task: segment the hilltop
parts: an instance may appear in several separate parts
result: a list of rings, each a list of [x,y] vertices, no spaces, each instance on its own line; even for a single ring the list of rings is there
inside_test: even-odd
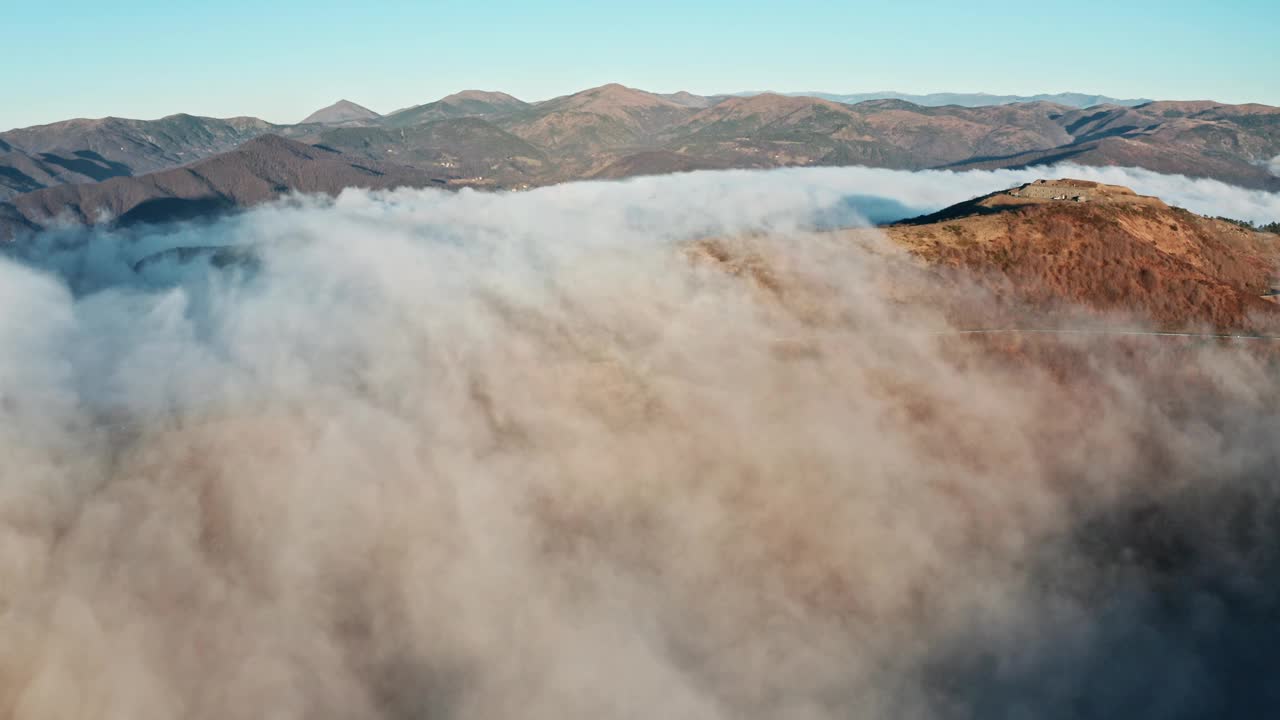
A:
[[[955,281],[947,270],[960,270],[999,297],[1048,314],[1068,304],[1100,311],[1130,313],[1170,330],[1203,324],[1222,329],[1249,331],[1279,326],[1280,306],[1270,300],[1278,285],[1276,272],[1280,265],[1280,238],[1227,221],[1203,217],[1123,187],[1069,179],[1038,181],[964,202],[935,213],[882,228],[890,240],[926,265],[940,285]]]
[[[506,93],[475,90],[467,90],[447,96],[434,102],[414,106],[396,111],[387,116],[383,125],[394,128],[410,127],[437,120],[467,117],[481,117],[511,113],[527,108],[528,104]]]
[[[827,231],[823,237],[868,253],[875,261],[861,264],[874,269],[861,291],[886,298],[888,310],[918,320],[920,312],[941,314],[946,326],[1016,356],[1033,347],[1057,349],[1039,358],[1050,366],[1060,366],[1055,353],[1073,353],[1077,371],[1089,361],[1062,343],[1072,332],[1119,332],[1119,337],[1139,337],[1147,330],[1176,332],[1280,335],[1280,279],[1280,237],[1229,221],[1200,216],[1123,187],[1070,179],[1038,181],[963,202],[933,214],[881,227]],[[760,292],[806,324],[839,323],[839,315],[828,303],[836,291],[796,270],[778,248],[749,237],[715,237],[689,243],[688,254],[693,262],[714,266],[752,283]]]
[[[316,111],[302,120],[300,124],[339,124],[355,122],[372,121],[381,117],[379,114],[362,106],[347,100],[340,100],[334,104]]]

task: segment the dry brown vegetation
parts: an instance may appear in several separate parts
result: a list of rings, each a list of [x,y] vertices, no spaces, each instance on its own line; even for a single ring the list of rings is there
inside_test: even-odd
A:
[[[1028,198],[1017,190],[998,193],[916,220],[883,229],[890,239],[934,268],[961,268],[997,294],[1008,292],[1039,310],[1065,306],[1081,306],[1108,313],[1125,312],[1169,330],[1205,325],[1231,331],[1275,329],[1278,307],[1264,297],[1277,285],[1275,272],[1280,263],[1280,245],[1273,236],[1194,214],[1122,188],[1072,181],[1049,184],[1053,194],[1070,198],[1087,194],[1085,201]]]

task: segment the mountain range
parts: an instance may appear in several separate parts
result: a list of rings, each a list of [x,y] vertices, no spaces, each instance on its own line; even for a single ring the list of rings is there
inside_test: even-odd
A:
[[[891,99],[902,100],[918,105],[929,107],[956,105],[964,107],[976,107],[1034,102],[1048,102],[1076,108],[1084,108],[1102,105],[1136,106],[1152,102],[1152,99],[1119,99],[1103,95],[1068,92],[1051,94],[1021,95],[1003,95],[984,93],[947,93],[911,94],[892,91],[841,94],[822,92],[802,92],[780,93],[793,96],[809,96],[849,104],[854,104],[872,100]],[[744,96],[766,94],[762,92],[741,92],[734,95]]]
[[[900,99],[874,99],[851,104],[818,97],[772,94],[709,97],[689,93],[657,94],[613,84],[530,104],[502,92],[471,90],[383,115],[345,99],[315,112],[296,125],[278,125],[254,118],[215,119],[182,114],[149,121],[114,118],[72,120],[0,133],[0,238],[62,217],[86,222],[102,216],[124,218],[139,205],[168,198],[187,210],[196,199],[211,207],[237,207],[293,190],[336,191],[349,181],[368,187],[443,185],[511,190],[588,178],[608,179],[704,169],[858,165],[906,170],[1019,168],[1067,161],[1084,165],[1121,165],[1214,179],[1249,188],[1280,190],[1272,159],[1280,155],[1280,107],[1202,102],[1145,102],[1135,105],[1105,104],[1084,108],[1042,100],[968,107],[957,104],[931,106]],[[218,181],[201,184],[214,158]]]
[[[183,166],[134,177],[116,177],[97,183],[67,184],[17,196],[7,205],[32,224],[39,224],[38,219],[55,218],[90,224],[105,216],[122,227],[142,222],[160,222],[193,218],[221,211],[258,204],[288,191],[335,194],[348,187],[375,189],[428,185],[432,179],[421,171],[404,166],[373,162],[353,162],[349,156],[320,146],[308,145],[274,135],[261,135],[235,149]]]

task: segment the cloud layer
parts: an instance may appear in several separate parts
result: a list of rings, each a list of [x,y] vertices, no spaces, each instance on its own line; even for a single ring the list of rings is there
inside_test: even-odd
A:
[[[206,225],[51,234],[0,267],[0,715],[24,718],[84,715],[108,718],[231,717],[965,717],[1024,712],[1040,717],[1226,715],[1264,707],[1268,684],[1247,682],[1275,641],[1269,628],[1280,396],[1274,364],[1237,348],[1072,338],[1050,347],[1053,364],[922,331],[947,327],[937,308],[896,306],[879,291],[895,278],[890,247],[845,247],[812,228],[857,223],[861,214],[926,211],[1031,177],[1021,173],[911,173],[838,170],[713,173],[572,185],[507,195],[413,191],[293,199]],[[1202,212],[1260,218],[1280,206],[1274,196],[1150,173],[1072,169],[1069,174],[1129,185]],[[781,298],[683,244],[708,234],[729,238],[786,288]],[[216,246],[252,246],[210,266]]]

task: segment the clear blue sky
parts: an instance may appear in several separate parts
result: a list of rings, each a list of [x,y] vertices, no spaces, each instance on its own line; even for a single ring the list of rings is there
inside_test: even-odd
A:
[[[289,123],[343,96],[384,113],[468,88],[505,90],[525,99],[541,99],[612,81],[663,93],[683,89],[704,93],[761,89],[848,92],[882,90],[1017,93],[1072,91],[1169,99],[1203,99],[1280,104],[1280,0],[1074,0],[1065,3],[1036,0],[909,0],[866,2],[839,0],[580,1],[326,0],[0,0],[3,53],[0,65],[0,129],[78,117],[116,116],[153,118],[180,111],[213,116],[251,115]]]

